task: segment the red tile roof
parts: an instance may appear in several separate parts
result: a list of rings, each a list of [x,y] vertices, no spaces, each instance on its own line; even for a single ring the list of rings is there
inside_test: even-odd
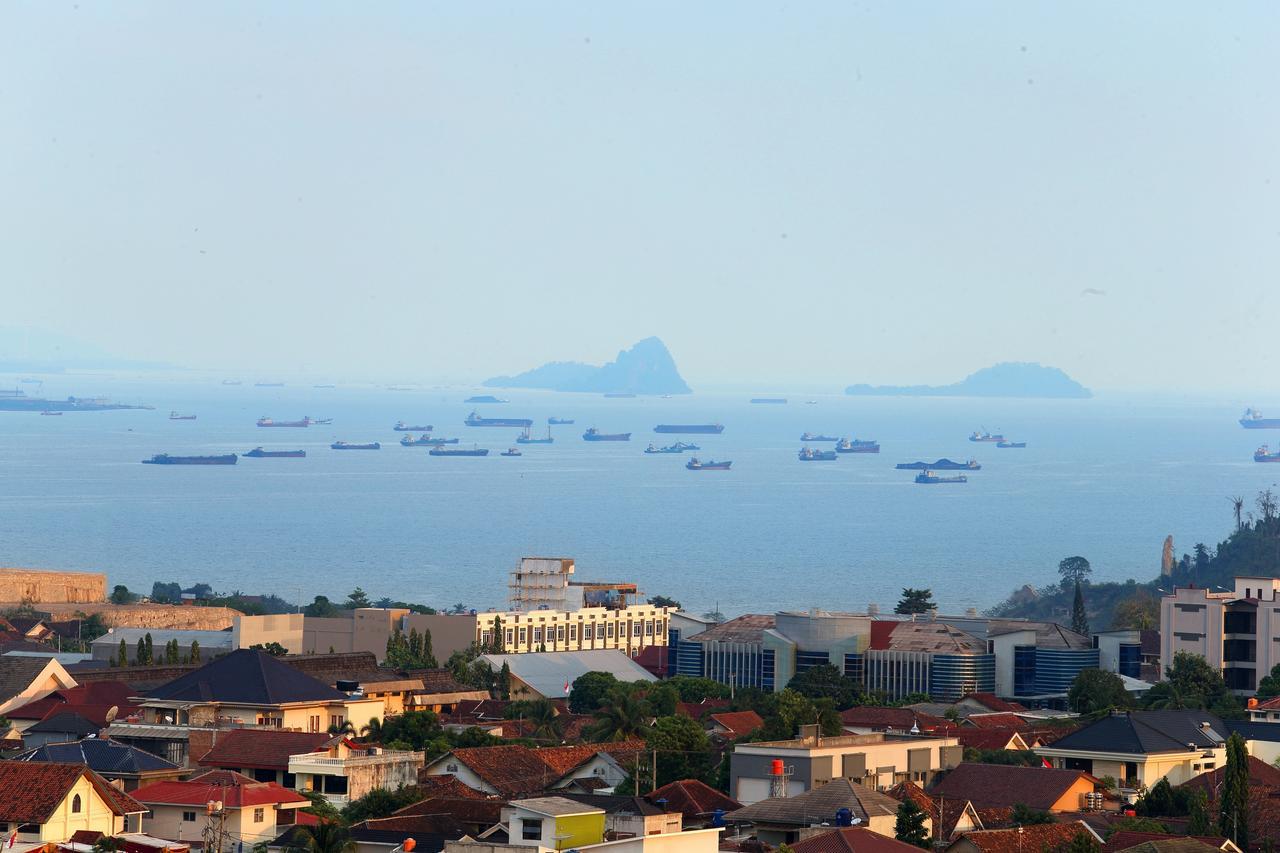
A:
[[[1280,710],[1280,696],[1278,696],[1261,702],[1249,710]]]
[[[927,813],[936,826],[941,825],[940,838],[951,838],[956,826],[967,810],[972,809],[972,805],[966,800],[958,800],[952,799],[941,802],[935,800],[926,793],[915,782],[904,781],[886,791],[887,795],[903,803],[909,799]],[[974,811],[980,828],[985,826]],[[938,820],[940,808],[942,812],[942,820]]]
[[[540,792],[564,775],[553,770],[550,765],[537,757],[535,751],[522,745],[510,745],[454,749],[446,758],[452,758],[465,765],[498,794],[510,798],[516,798]]]
[[[881,730],[891,728],[905,732],[909,731],[914,724],[923,732],[955,726],[944,719],[902,707],[858,706],[840,712],[842,724],[849,727],[866,728]]]
[[[205,767],[268,769],[280,770],[287,768],[289,756],[315,751],[324,744],[333,740],[333,736],[323,732],[315,733],[258,729],[235,729],[215,734],[216,739],[211,749],[196,760],[199,765]]]
[[[81,777],[87,776],[95,789],[115,814],[120,815],[145,812],[147,808],[130,796],[114,788],[97,774],[82,765],[54,763],[35,763],[2,761],[0,765],[0,822],[21,824],[28,823],[41,824],[47,821]]]
[[[687,716],[700,721],[709,713],[728,709],[730,701],[726,699],[704,699],[699,702],[677,702],[677,713]]]
[[[1167,833],[1143,832],[1128,830],[1117,830],[1108,837],[1102,849],[1104,853],[1114,853],[1125,850],[1150,841],[1160,841],[1172,839],[1179,840],[1194,840],[1214,848],[1221,849],[1226,842],[1226,838],[1209,836],[1194,836],[1176,835]]]
[[[1035,809],[1046,810],[1054,806],[1080,779],[1093,780],[1084,771],[971,763],[960,763],[929,790],[930,796],[970,800],[977,808],[1010,806],[1020,803]]]
[[[508,804],[504,799],[483,799],[471,797],[429,797],[393,812],[390,816],[397,817],[447,814],[459,822],[475,824],[485,824],[485,829],[500,822],[502,808]]]
[[[764,726],[764,721],[753,709],[745,711],[715,713],[710,715],[710,719],[719,726],[727,730],[729,736],[735,738],[747,736]]]
[[[967,695],[960,700],[969,699],[978,703],[992,711],[1007,712],[1026,712],[1027,708],[1018,703],[1004,700],[990,693],[972,693]]]
[[[1273,789],[1280,789],[1280,769],[1253,756],[1247,756],[1247,765],[1249,784]],[[1223,780],[1226,769],[1224,766],[1191,778],[1177,787],[1203,791],[1210,801],[1214,801],[1216,792]]]
[[[1061,845],[1069,844],[1076,835],[1082,832],[1097,844],[1100,840],[1081,820],[1068,823],[1034,825],[1016,828],[974,831],[963,833],[952,846],[967,840],[984,853],[1025,853],[1029,851],[1052,850]]]
[[[843,827],[833,829],[791,844],[790,846],[794,853],[918,853],[920,848],[874,832],[863,827]]]
[[[147,805],[188,805],[203,806],[210,800],[221,800],[227,808],[235,809],[272,804],[310,803],[307,798],[274,782],[257,782],[241,774],[223,770],[210,770],[198,774],[185,781],[162,781],[142,786],[132,792],[134,798]]]
[[[483,792],[477,791],[459,780],[453,774],[426,775],[420,767],[417,786],[426,798],[436,797],[454,799],[463,798],[486,799],[487,795]]]
[[[713,788],[698,780],[678,780],[661,787],[646,795],[645,799],[654,804],[665,799],[667,809],[681,812],[687,822],[711,816],[717,810],[728,812],[742,808],[742,804]]]
[[[962,726],[970,726],[978,728],[1025,728],[1030,725],[1021,717],[1016,714],[1007,712],[984,713],[973,714],[965,718],[962,722]]]
[[[123,717],[138,710],[138,706],[129,701],[130,697],[137,692],[121,681],[102,681],[88,683],[56,691],[48,695],[10,710],[6,715],[12,719],[31,720],[43,720],[55,713],[63,711],[73,711],[98,724],[105,724],[106,712],[113,706],[117,708],[117,716]]]
[[[972,729],[962,728],[952,733],[962,746],[969,749],[992,750],[1019,749],[1025,749],[1027,745],[1021,738],[1017,730],[1005,728],[1001,729]]]

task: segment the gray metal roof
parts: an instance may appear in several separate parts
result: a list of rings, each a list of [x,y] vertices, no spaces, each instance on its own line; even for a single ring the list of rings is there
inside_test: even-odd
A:
[[[816,822],[828,821],[834,824],[837,812],[842,808],[849,808],[852,817],[867,820],[872,817],[896,814],[899,802],[877,791],[846,779],[839,779],[796,796],[766,799],[727,814],[726,818],[734,822],[771,823],[807,826]]]
[[[213,649],[231,649],[233,645],[233,632],[227,631],[170,629],[160,628],[149,629],[145,628],[118,627],[92,641],[91,645],[97,647],[117,647],[122,639],[131,647],[144,639],[147,634],[151,634],[153,646],[160,647],[172,640],[176,639],[184,652],[188,649],[192,641],[198,641],[202,650]]]

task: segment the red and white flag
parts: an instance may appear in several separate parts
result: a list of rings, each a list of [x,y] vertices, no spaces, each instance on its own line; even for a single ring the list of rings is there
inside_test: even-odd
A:
[[[18,835],[16,828],[10,835],[6,846],[9,848],[13,847],[16,841],[17,833]]]
[[[571,687],[570,682],[566,680],[564,684],[564,692],[567,697],[571,692]]]
[[[1042,766],[1047,769],[1053,769],[1052,763],[1046,758],[1042,758]]]

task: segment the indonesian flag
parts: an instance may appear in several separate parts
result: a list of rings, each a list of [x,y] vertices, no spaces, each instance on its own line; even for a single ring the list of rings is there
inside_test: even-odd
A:
[[[1047,769],[1053,769],[1052,763],[1046,758],[1042,758],[1042,766]]]
[[[571,693],[571,687],[570,682],[566,680],[563,688],[566,696]]]
[[[9,848],[13,847],[16,841],[17,834],[17,830],[15,828],[10,835],[6,846]]]

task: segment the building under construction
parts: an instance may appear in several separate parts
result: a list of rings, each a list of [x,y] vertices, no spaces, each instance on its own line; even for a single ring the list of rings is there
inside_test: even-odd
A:
[[[610,609],[623,609],[637,603],[639,592],[636,584],[595,581],[574,581],[575,561],[570,558],[524,557],[510,574],[509,591],[509,610],[525,612],[538,610],[573,611],[588,607],[602,607]]]

